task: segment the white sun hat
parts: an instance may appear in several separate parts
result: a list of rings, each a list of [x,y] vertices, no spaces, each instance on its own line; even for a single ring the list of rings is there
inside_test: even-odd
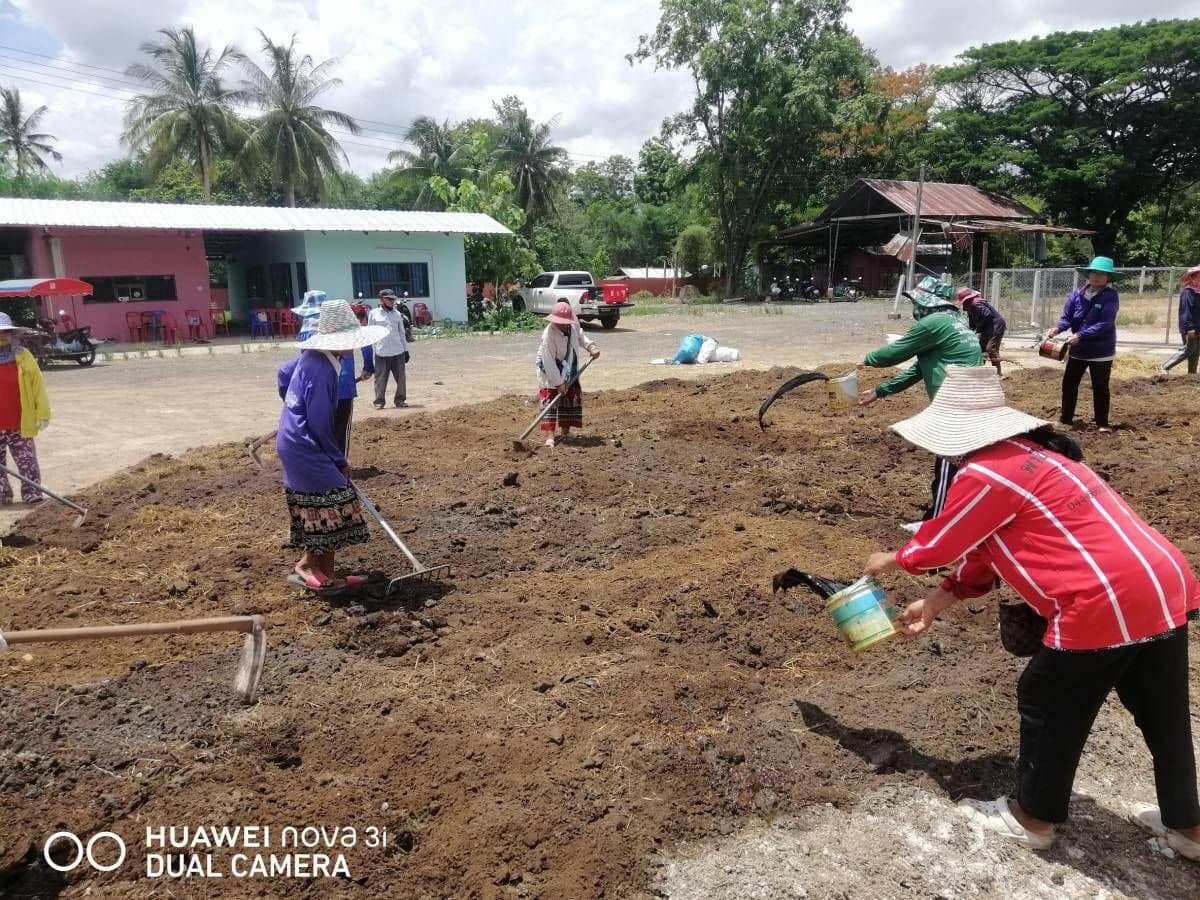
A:
[[[319,317],[315,334],[297,345],[304,350],[317,350],[342,351],[358,349],[379,342],[388,335],[388,327],[375,325],[361,326],[349,303],[342,298],[321,304]]]
[[[945,379],[934,399],[926,409],[914,416],[893,425],[892,429],[909,442],[938,456],[957,457],[1049,424],[1044,421],[1008,406],[997,371],[991,366],[968,367],[948,365]]]
[[[5,313],[0,313],[0,331],[12,331],[22,333],[26,332],[27,329],[14,325],[10,316]]]

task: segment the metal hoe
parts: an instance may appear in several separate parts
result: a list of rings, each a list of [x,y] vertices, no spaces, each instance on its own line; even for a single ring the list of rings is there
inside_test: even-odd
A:
[[[272,432],[252,440],[246,444],[246,450],[253,461],[261,470],[264,466],[258,455],[258,451],[262,445],[276,436],[277,432]]]
[[[255,702],[265,658],[266,644],[265,623],[261,615],[185,620],[173,622],[18,631],[0,635],[0,651],[17,644],[131,637],[162,634],[232,631],[246,633],[234,681],[234,692],[245,705]]]
[[[87,517],[88,510],[48,489],[34,481],[0,464],[0,471],[12,476],[24,483],[37,489],[80,514],[73,523],[72,528],[79,528]]]
[[[513,450],[525,450],[523,443],[528,436],[541,421],[548,416],[562,398],[563,394],[559,393],[541,410],[537,416],[513,443]],[[574,377],[567,385],[568,389],[575,383],[595,359],[590,357],[579,370]]]
[[[360,502],[404,555],[413,567],[413,572],[390,579],[387,592],[394,590],[397,584],[410,582],[419,583],[435,581],[441,573],[449,573],[451,567],[447,564],[430,567],[426,567],[421,564],[386,520],[374,504],[355,484],[355,492]]]

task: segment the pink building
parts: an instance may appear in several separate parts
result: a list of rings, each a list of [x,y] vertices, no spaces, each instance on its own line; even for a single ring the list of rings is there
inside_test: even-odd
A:
[[[30,230],[26,237],[26,254],[30,278],[70,275],[93,285],[93,296],[47,301],[47,319],[62,309],[79,325],[91,325],[94,337],[106,340],[127,340],[126,315],[160,309],[173,316],[180,327],[184,327],[186,311],[194,310],[207,317],[213,293],[209,285],[209,268],[202,235],[195,231],[129,229],[44,227]]]
[[[44,302],[40,317],[53,320],[61,310],[80,326],[90,326],[95,339],[131,340],[131,322],[140,326],[145,312],[156,312],[174,323],[177,334],[186,334],[190,311],[208,323],[211,309],[228,310],[233,323],[248,324],[255,309],[264,313],[253,317],[269,330],[272,310],[294,307],[309,287],[325,291],[330,298],[365,299],[386,288],[425,304],[437,321],[466,321],[464,245],[466,234],[509,235],[509,230],[483,214],[415,211],[256,207],[0,198],[0,279],[72,277],[93,285],[92,295]],[[224,271],[226,287],[210,287],[210,265]]]

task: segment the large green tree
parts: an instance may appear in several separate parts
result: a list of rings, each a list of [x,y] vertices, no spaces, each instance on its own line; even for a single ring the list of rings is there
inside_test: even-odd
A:
[[[1048,212],[1059,221],[1095,230],[1094,246],[1099,253],[1113,253],[1123,226],[1140,203],[1160,200],[1200,179],[1200,20],[1150,22],[1087,32],[1060,33],[1034,39],[991,44],[965,52],[959,65],[941,74],[953,105],[940,117],[944,129],[933,141],[960,174],[1000,187],[1006,182],[1043,198]]]
[[[429,182],[432,177],[440,176],[453,186],[457,186],[464,178],[473,174],[468,159],[469,147],[460,131],[452,126],[448,120],[441,123],[429,116],[423,115],[414,119],[405,132],[404,139],[414,149],[400,149],[389,154],[388,161],[399,164],[396,175],[399,179],[418,186],[416,205],[423,209],[442,209],[442,202],[431,190]]]
[[[51,145],[57,139],[52,135],[36,131],[49,108],[44,105],[28,112],[23,105],[19,90],[15,88],[0,88],[0,158],[11,158],[16,178],[20,180],[30,173],[41,175],[49,172],[45,157],[61,162],[62,156]]]
[[[566,151],[552,142],[553,122],[535,123],[517,97],[508,96],[495,106],[498,124],[494,157],[497,165],[507,172],[513,184],[517,203],[524,212],[528,228],[554,210],[557,187],[563,183],[568,176]]]
[[[490,281],[499,293],[510,282],[523,280],[537,273],[538,265],[537,257],[522,234],[525,213],[513,201],[514,187],[506,173],[496,172],[480,176],[478,180],[464,179],[456,186],[440,175],[430,178],[430,188],[448,211],[484,213],[512,231],[513,235],[467,235],[465,242],[465,256],[467,279],[480,286]]]
[[[662,0],[660,21],[654,33],[642,36],[634,57],[662,68],[687,70],[696,88],[691,109],[666,123],[665,132],[693,149],[693,169],[709,183],[718,221],[718,241],[723,257],[723,289],[727,296],[737,292],[749,249],[778,213],[809,197],[821,174],[819,135],[829,129],[837,104],[848,91],[845,85],[864,82],[871,70],[871,58],[844,26],[845,0]]]
[[[264,161],[282,190],[286,206],[295,206],[298,189],[323,200],[328,193],[328,181],[338,177],[347,156],[329,128],[336,127],[357,135],[362,130],[354,118],[342,112],[315,105],[322,94],[341,85],[341,80],[330,74],[337,61],[332,59],[316,64],[310,55],[299,53],[294,34],[287,45],[277,44],[261,31],[262,47],[269,64],[265,70],[247,59],[244,65],[247,77],[244,87],[247,97],[262,109],[262,115],[252,123],[251,132],[241,154],[248,164]]]
[[[202,186],[203,200],[210,200],[215,161],[222,153],[235,150],[245,134],[242,124],[231,107],[244,96],[226,86],[222,76],[228,65],[243,58],[236,48],[227,45],[218,53],[200,46],[192,29],[189,25],[181,29],[164,29],[159,32],[163,39],[142,43],[141,50],[150,60],[148,64],[136,63],[127,68],[126,74],[146,84],[149,90],[130,99],[125,119],[124,142],[134,150],[147,150],[146,162],[152,179],[165,166],[182,158],[196,166]]]

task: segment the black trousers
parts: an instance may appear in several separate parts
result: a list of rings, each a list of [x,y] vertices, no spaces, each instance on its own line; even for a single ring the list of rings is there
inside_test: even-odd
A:
[[[1200,336],[1184,339],[1184,347],[1169,359],[1163,366],[1164,371],[1168,371],[1185,359],[1188,363],[1188,374],[1196,374],[1200,360]]]
[[[354,399],[338,400],[335,411],[334,424],[334,435],[342,451],[347,457],[351,439]]]
[[[1078,399],[1078,391],[1084,372],[1090,369],[1090,377],[1093,394],[1094,414],[1096,425],[1100,427],[1109,426],[1110,394],[1109,385],[1113,361],[1098,362],[1068,358],[1062,382],[1061,423],[1069,425],[1073,423]]]
[[[932,500],[923,517],[926,521],[935,517],[941,513],[945,505],[951,483],[957,472],[957,468],[949,458],[941,457],[936,457],[934,463],[934,472],[931,487]]]
[[[1034,817],[1056,824],[1065,821],[1077,766],[1098,711],[1113,687],[1139,727],[1153,758],[1156,790],[1164,826],[1179,829],[1200,825],[1200,816],[1188,694],[1188,638],[1186,625],[1158,640],[1114,649],[1078,652],[1039,648],[1019,679],[1020,749],[1016,797],[1022,808]]]

